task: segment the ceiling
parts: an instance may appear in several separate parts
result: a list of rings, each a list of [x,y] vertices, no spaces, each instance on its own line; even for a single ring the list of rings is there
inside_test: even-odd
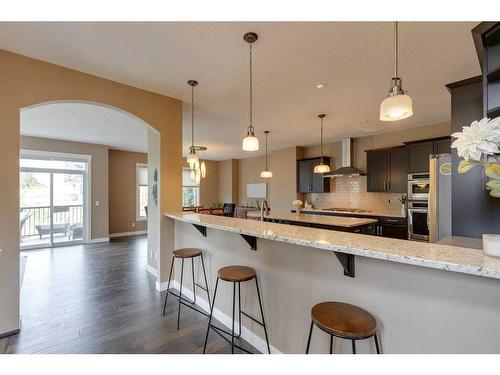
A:
[[[147,131],[148,127],[144,122],[118,110],[99,105],[78,102],[70,103],[54,103],[28,108],[21,111],[20,118],[20,131],[23,135],[105,145],[115,149],[138,152],[147,152]]]
[[[241,37],[245,32],[256,31],[260,38],[254,45],[254,121],[257,134],[263,139],[263,130],[270,130],[270,148],[317,144],[319,139],[318,113],[325,112],[325,137],[327,141],[347,136],[359,136],[446,121],[450,120],[450,98],[444,84],[481,74],[470,31],[478,22],[400,22],[400,72],[404,86],[413,99],[415,116],[396,123],[383,123],[378,120],[379,105],[389,87],[393,71],[393,24],[389,22],[244,22],[52,23],[0,23],[0,48],[15,52],[184,100],[190,103],[190,89],[185,81],[195,78],[200,83],[196,90],[196,143],[210,147],[202,157],[217,160],[254,156],[240,150],[248,120],[248,47]],[[190,104],[184,103],[184,151],[190,142]],[[326,87],[320,90],[314,86],[324,82]]]

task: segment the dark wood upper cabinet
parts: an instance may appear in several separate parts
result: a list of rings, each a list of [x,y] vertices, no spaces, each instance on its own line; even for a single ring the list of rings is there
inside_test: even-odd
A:
[[[408,149],[402,148],[387,151],[388,159],[387,167],[388,169],[387,187],[387,191],[392,192],[403,193],[407,192],[407,173],[409,166],[409,154]]]
[[[383,151],[369,151],[367,154],[367,190],[370,192],[377,192],[386,191],[387,171],[387,153],[384,149]]]
[[[407,144],[407,149],[409,153],[409,172],[424,172],[429,170],[429,156],[434,153],[434,145],[433,141],[424,142]]]
[[[311,159],[305,159],[297,161],[297,189],[299,193],[323,193],[330,192],[330,179],[325,179],[322,174],[318,174],[314,173],[314,167],[321,163],[321,158],[313,158]],[[329,165],[330,163],[330,158],[324,157],[324,162]]]
[[[443,154],[448,153],[446,154],[451,154],[451,138],[447,138],[447,139],[438,140],[434,142],[434,153],[437,154]]]
[[[368,183],[367,188],[368,192],[399,192],[403,193],[407,191],[408,152],[403,146],[398,148],[378,150],[368,151],[367,156]]]

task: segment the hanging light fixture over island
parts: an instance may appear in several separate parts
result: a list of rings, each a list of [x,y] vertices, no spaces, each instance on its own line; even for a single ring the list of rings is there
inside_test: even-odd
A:
[[[200,166],[200,160],[197,151],[204,151],[208,148],[204,146],[198,146],[194,144],[194,137],[195,121],[194,110],[195,106],[194,97],[194,89],[198,84],[198,82],[194,80],[190,80],[187,82],[191,89],[191,145],[189,148],[189,154],[186,160],[191,170],[191,178],[193,181],[195,180],[199,183],[200,178],[206,178],[206,166],[204,161],[202,161]]]
[[[320,164],[315,166],[314,169],[314,173],[321,174],[327,173],[330,172],[330,166],[324,163],[323,148],[323,120],[326,115],[324,114],[319,114],[318,116],[320,119],[320,146],[321,160]]]
[[[258,139],[255,135],[253,123],[253,87],[252,54],[252,44],[258,39],[258,35],[254,32],[250,32],[245,34],[243,38],[249,45],[249,76],[250,87],[249,85],[250,97],[249,125],[247,129],[247,134],[242,143],[242,149],[245,151],[259,151],[259,143]]]
[[[402,87],[402,80],[398,75],[398,22],[394,22],[394,50],[395,54],[394,61],[394,76],[391,81],[392,83],[391,88],[388,93],[387,98],[382,101],[380,108],[380,115],[379,119],[382,121],[396,121],[411,117],[413,115],[412,100],[410,96],[406,94]]]
[[[272,172],[269,170],[268,165],[268,134],[270,133],[267,129],[265,132],[264,130],[265,136],[265,153],[266,151],[265,158],[265,168],[262,172],[261,170],[260,177],[263,178],[272,178],[273,176]]]

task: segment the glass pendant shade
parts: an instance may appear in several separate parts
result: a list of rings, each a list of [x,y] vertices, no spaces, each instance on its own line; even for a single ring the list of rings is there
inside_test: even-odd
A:
[[[243,139],[242,145],[242,149],[245,151],[258,151],[259,149],[259,141],[257,137],[255,135],[253,129],[248,128],[247,136]]]
[[[195,172],[195,182],[198,186],[200,184],[201,178],[201,173],[200,169],[196,169]]]
[[[396,121],[408,118],[413,115],[412,101],[411,97],[407,95],[402,86],[402,80],[398,75],[398,22],[394,22],[394,75],[391,81],[391,88],[386,98],[382,102],[380,106],[379,121]]]
[[[189,168],[192,169],[197,169],[199,165],[199,158],[195,151],[192,148],[186,160],[189,165]]]
[[[200,165],[200,167],[201,177],[204,178],[206,177],[206,165],[204,161],[202,161]]]
[[[321,174],[330,172],[330,167],[322,162],[321,164],[315,166],[314,169],[314,173],[316,173]]]
[[[267,170],[261,171],[260,176],[262,178],[272,178],[273,176],[272,172],[266,169]]]
[[[382,121],[395,121],[404,119],[413,116],[412,101],[411,97],[403,93],[395,95],[392,95],[383,100],[380,107],[380,115],[379,119]]]
[[[196,177],[196,173],[194,169],[191,169],[190,174],[190,178],[192,182],[195,182]]]

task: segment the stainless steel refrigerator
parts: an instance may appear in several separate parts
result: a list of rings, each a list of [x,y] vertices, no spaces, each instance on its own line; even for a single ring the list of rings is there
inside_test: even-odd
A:
[[[452,235],[451,194],[451,189],[452,181],[451,176],[452,170],[450,154],[440,154],[436,155],[432,155],[430,159],[429,171],[430,185],[429,187],[428,212],[429,242],[437,242],[443,238]]]

